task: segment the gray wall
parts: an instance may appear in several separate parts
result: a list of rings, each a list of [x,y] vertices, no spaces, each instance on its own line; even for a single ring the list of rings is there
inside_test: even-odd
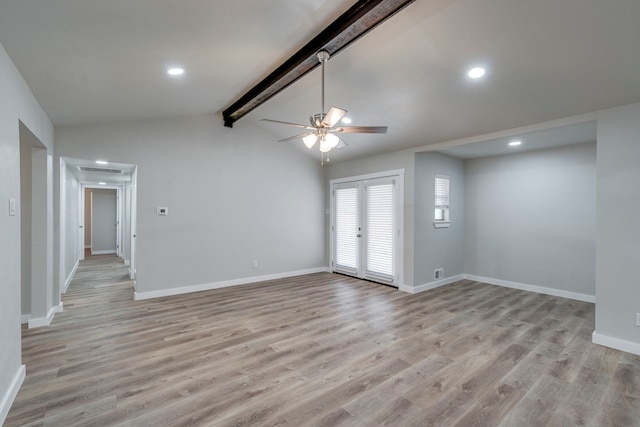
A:
[[[590,143],[554,149],[470,160],[465,165],[466,210],[465,217],[465,273],[593,296],[595,292],[596,163],[596,144]]]
[[[403,278],[404,283],[399,285],[413,286],[413,243],[414,185],[414,153],[410,151],[402,151],[346,162],[329,164],[326,168],[326,177],[324,185],[326,190],[325,205],[328,209],[330,205],[329,194],[329,184],[330,180],[400,169],[405,169],[404,186],[404,234],[403,239],[404,243]],[[329,265],[330,259],[330,215],[326,214],[324,220],[325,228],[324,245],[325,251],[324,255],[325,265]]]
[[[324,267],[324,172],[319,163],[292,147],[275,141],[261,130],[239,121],[232,129],[224,128],[219,117],[206,115],[193,117],[161,120],[148,120],[63,128],[56,129],[56,155],[87,159],[101,159],[138,165],[137,194],[137,244],[136,255],[137,291],[142,293],[181,287]],[[156,207],[168,207],[169,216],[156,216]],[[258,268],[252,268],[252,260],[258,260]]]
[[[596,334],[633,344],[635,352],[640,354],[640,327],[635,327],[635,314],[640,311],[640,139],[640,103],[630,106],[604,112],[598,123],[598,138],[597,181],[598,193],[597,212],[598,216],[596,270]]]
[[[85,235],[84,242],[85,247],[91,247],[91,221],[92,217],[91,206],[91,196],[93,189],[91,188],[85,188],[84,201],[84,235]]]
[[[415,186],[414,265],[414,285],[418,286],[434,282],[434,269],[439,268],[444,268],[444,279],[464,273],[465,204],[464,161],[437,153],[415,153]],[[449,228],[433,228],[435,188],[435,174],[444,174],[450,176],[450,219],[451,223]]]
[[[21,313],[26,319],[31,313],[31,267],[32,261],[31,254],[32,250],[31,245],[32,238],[31,225],[32,217],[31,213],[32,185],[32,170],[31,143],[27,130],[26,132],[21,124],[20,135],[20,196],[19,200],[20,206],[21,240]]]
[[[12,391],[11,387],[18,378],[21,371],[21,267],[21,255],[20,184],[20,120],[46,146],[49,155],[53,155],[53,127],[8,56],[4,49],[0,44],[0,123],[0,188],[0,200],[3,207],[0,211],[0,269],[2,273],[0,280],[0,368],[0,401]],[[16,199],[17,211],[15,216],[10,216],[7,204],[10,198]],[[0,406],[0,424],[9,408]],[[48,211],[53,212],[50,198]]]
[[[78,257],[80,248],[78,248],[80,238],[79,219],[80,210],[79,205],[79,183],[76,177],[67,168],[67,172],[64,177],[64,182],[67,197],[64,201],[64,207],[63,218],[67,239],[65,240],[64,259],[63,263],[64,269],[63,279],[65,280],[64,285],[71,280],[71,276],[78,261]]]

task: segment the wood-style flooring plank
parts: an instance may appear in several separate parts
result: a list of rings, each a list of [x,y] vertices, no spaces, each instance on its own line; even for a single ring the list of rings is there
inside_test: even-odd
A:
[[[319,273],[203,292],[135,302],[126,266],[115,256],[95,256],[82,261],[68,291],[63,297],[64,307],[49,327],[22,330],[23,361],[27,367],[27,377],[6,419],[5,426],[247,426],[251,425],[322,426],[549,426],[562,425],[613,426],[640,426],[640,357],[591,344],[595,313],[592,304],[464,280],[415,295],[342,275]]]

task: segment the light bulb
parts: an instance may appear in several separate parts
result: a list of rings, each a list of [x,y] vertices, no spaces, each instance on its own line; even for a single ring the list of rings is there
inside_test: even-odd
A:
[[[334,148],[339,144],[340,140],[335,134],[329,133],[325,136],[325,137],[328,144],[330,148]]]
[[[330,151],[331,149],[331,147],[329,141],[327,141],[326,137],[323,137],[320,142],[320,151],[324,153]]]
[[[317,140],[317,135],[315,134],[310,134],[302,138],[304,143],[309,149],[313,147]]]

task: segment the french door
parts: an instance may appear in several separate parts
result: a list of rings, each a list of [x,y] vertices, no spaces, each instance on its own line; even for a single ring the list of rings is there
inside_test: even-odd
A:
[[[331,226],[332,246],[332,271],[382,283],[398,286],[397,266],[400,231],[398,218],[400,210],[398,192],[399,176],[386,176],[359,180],[331,183],[332,209],[332,222]]]

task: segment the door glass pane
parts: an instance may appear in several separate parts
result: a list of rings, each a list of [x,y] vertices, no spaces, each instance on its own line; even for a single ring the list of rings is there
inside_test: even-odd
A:
[[[336,214],[335,218],[336,236],[336,265],[357,269],[358,265],[358,189],[356,188],[335,189],[335,194]]]
[[[366,204],[367,208],[366,213],[367,222],[366,227],[366,239],[367,245],[366,268],[368,272],[391,276],[393,275],[393,240],[394,218],[393,214],[394,204],[394,198],[393,183],[388,184],[367,186],[366,196]]]

